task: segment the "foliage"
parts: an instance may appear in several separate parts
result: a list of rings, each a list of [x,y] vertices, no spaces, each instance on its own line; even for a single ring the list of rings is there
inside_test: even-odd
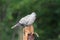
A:
[[[20,19],[21,18],[26,15],[31,13],[31,12],[35,11],[37,15],[37,18],[34,24],[35,31],[39,34],[40,38],[39,36],[39,40],[60,40],[60,0],[0,0],[0,33],[1,37],[0,35],[0,40],[12,40],[12,36],[14,32],[14,30],[11,30],[11,25],[12,27],[15,23],[16,25],[16,21],[17,23]],[[17,36],[19,35],[15,35],[16,39],[17,40]]]

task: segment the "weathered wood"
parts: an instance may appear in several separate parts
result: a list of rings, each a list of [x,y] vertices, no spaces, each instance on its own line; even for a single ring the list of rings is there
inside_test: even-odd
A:
[[[34,35],[34,30],[33,25],[32,25],[25,27],[26,28],[20,27],[20,28],[18,32],[19,32],[19,36],[18,40],[34,40],[34,36],[33,33]]]
[[[34,35],[33,37],[34,31],[33,25],[29,25],[31,26],[28,26],[24,28],[23,29],[23,34],[24,32],[23,36],[23,40],[34,40]]]
[[[20,27],[18,31],[18,37],[19,35],[18,40],[23,40],[23,27]]]

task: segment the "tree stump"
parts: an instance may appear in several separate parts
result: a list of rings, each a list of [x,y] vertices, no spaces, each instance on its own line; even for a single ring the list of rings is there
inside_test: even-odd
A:
[[[33,36],[34,32],[34,28],[33,25],[29,25],[31,26],[26,26],[28,27],[23,28],[23,40],[34,40],[34,34]]]

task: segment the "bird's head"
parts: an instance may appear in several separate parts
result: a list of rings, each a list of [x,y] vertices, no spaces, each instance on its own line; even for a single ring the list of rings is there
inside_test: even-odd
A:
[[[36,13],[34,12],[33,11],[31,15],[36,16]]]

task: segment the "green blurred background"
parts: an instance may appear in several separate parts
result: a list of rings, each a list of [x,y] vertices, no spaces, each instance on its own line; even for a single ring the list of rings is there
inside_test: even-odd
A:
[[[37,17],[37,18],[34,24],[35,32],[37,32],[39,34],[39,38],[36,40],[60,40],[60,0],[0,0],[0,40],[17,40],[18,38],[18,34],[17,36],[16,30],[12,30],[11,27],[17,23],[20,19],[21,18],[26,15],[29,14],[34,11],[35,13],[36,11]]]

